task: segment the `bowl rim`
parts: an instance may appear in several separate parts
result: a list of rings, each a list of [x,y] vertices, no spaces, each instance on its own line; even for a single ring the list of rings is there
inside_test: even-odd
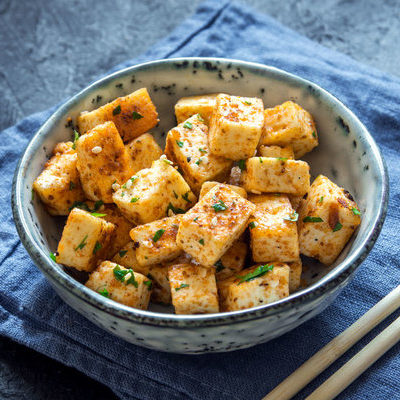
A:
[[[183,328],[217,326],[268,317],[291,309],[295,310],[298,304],[307,304],[315,300],[347,280],[365,259],[376,241],[382,228],[386,216],[389,190],[387,167],[379,148],[367,129],[352,111],[333,95],[313,82],[275,67],[258,63],[225,58],[207,57],[181,57],[177,58],[163,59],[138,64],[116,71],[94,82],[64,102],[41,126],[29,141],[16,167],[12,185],[12,210],[15,224],[22,243],[34,262],[51,283],[70,292],[78,299],[101,311],[127,321],[154,326]],[[87,288],[69,275],[49,258],[48,254],[37,244],[28,230],[21,200],[23,183],[22,168],[33,156],[32,149],[38,138],[50,130],[51,124],[64,116],[72,106],[85,96],[115,80],[143,69],[147,69],[162,64],[175,64],[195,61],[203,63],[231,64],[238,67],[254,71],[258,69],[271,75],[275,75],[288,81],[314,88],[330,102],[339,106],[341,112],[359,129],[369,146],[377,164],[382,183],[381,191],[377,195],[379,199],[379,207],[373,216],[373,222],[364,240],[353,250],[352,254],[312,285],[276,302],[243,310],[215,314],[187,315],[168,314],[132,308],[106,298]]]

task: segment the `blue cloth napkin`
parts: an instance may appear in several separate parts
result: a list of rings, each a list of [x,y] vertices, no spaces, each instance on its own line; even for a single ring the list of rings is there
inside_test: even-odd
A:
[[[298,367],[316,351],[352,323],[399,283],[400,276],[398,243],[400,196],[400,79],[362,65],[343,55],[323,47],[282,26],[270,18],[242,5],[210,1],[200,6],[194,16],[179,27],[168,37],[138,59],[118,65],[114,70],[148,60],[182,56],[219,56],[260,62],[282,68],[313,81],[330,91],[354,111],[365,124],[380,145],[389,168],[391,183],[391,196],[387,219],[377,244],[357,273],[354,280],[325,312],[291,332],[266,344],[233,353],[191,356],[160,353],[131,345],[102,331],[62,302],[32,263],[18,238],[10,212],[10,190],[13,173],[21,151],[35,132],[55,109],[33,115],[1,133],[0,152],[0,206],[1,212],[0,251],[0,333],[79,370],[110,387],[116,394],[125,399],[259,399]],[[397,345],[338,397],[342,399],[393,399],[400,394],[400,345]],[[340,365],[363,346],[376,334],[376,330],[325,372],[297,397],[302,398],[329,376]]]

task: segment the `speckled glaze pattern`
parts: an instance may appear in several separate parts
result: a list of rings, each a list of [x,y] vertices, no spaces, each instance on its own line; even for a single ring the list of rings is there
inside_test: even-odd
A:
[[[63,300],[94,323],[129,342],[157,350],[193,354],[241,349],[271,340],[296,327],[324,310],[336,297],[349,281],[376,241],[382,226],[387,208],[388,186],[385,164],[373,139],[355,115],[338,100],[315,84],[275,68],[259,64],[233,60],[208,58],[188,58],[156,61],[135,66],[115,73],[95,83],[73,97],[57,110],[33,137],[20,161],[14,176],[12,202],[14,219],[22,242],[34,261]],[[321,145],[303,159],[310,162],[312,175],[323,173],[348,189],[356,199],[363,213],[363,222],[336,262],[327,269],[307,259],[306,279],[310,286],[274,303],[236,312],[187,316],[171,314],[168,309],[156,306],[147,311],[136,310],[109,300],[90,290],[68,274],[64,268],[51,261],[48,254],[55,250],[63,225],[62,221],[48,215],[38,200],[32,198],[32,183],[43,167],[52,149],[57,142],[70,139],[76,118],[80,111],[93,109],[117,97],[131,92],[141,87],[147,87],[159,113],[161,123],[152,131],[159,142],[163,146],[166,132],[175,125],[173,106],[179,97],[214,92],[221,92],[262,98],[266,107],[273,106],[289,99],[294,100],[311,112],[315,118]]]

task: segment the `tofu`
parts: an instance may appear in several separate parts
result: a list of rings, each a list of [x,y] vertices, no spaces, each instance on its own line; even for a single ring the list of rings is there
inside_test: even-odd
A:
[[[225,185],[218,185],[213,188],[191,209],[182,217],[177,236],[177,243],[184,251],[190,255],[200,264],[206,267],[210,267],[214,265],[232,245],[235,240],[241,235],[246,228],[248,220],[251,214],[255,209],[255,205],[242,197]]]
[[[298,214],[294,211],[288,198],[286,195],[277,196],[273,194],[268,194],[264,195],[253,195],[249,197],[250,201],[255,204],[256,208],[249,220],[249,226],[252,254],[254,262],[267,262],[271,260],[282,262],[292,262],[299,259],[299,242],[297,228],[297,224]]]
[[[307,256],[315,258],[324,264],[329,265],[333,263],[341,252],[361,221],[359,208],[349,192],[338,186],[323,175],[319,175],[314,181],[311,186],[307,198],[303,201],[299,211],[299,221],[298,225],[299,231],[300,252]]]
[[[148,223],[167,216],[171,216],[178,213],[183,213],[195,204],[196,200],[196,196],[192,193],[189,186],[178,171],[172,166],[170,161],[165,158],[160,158],[160,160],[154,161],[151,168],[143,169],[130,179],[119,189],[113,195],[113,199],[125,217],[133,223],[138,225]]]
[[[78,156],[77,165],[83,189],[87,197],[92,200],[101,200],[106,203],[112,203],[112,184],[123,184],[133,173],[131,160],[118,132],[113,122],[107,122],[97,126],[78,139],[76,143],[77,154]]]
[[[53,156],[46,163],[43,170],[33,183],[33,189],[45,206],[48,212],[52,215],[68,215],[71,207],[74,203],[85,199],[85,195],[82,189],[78,172],[76,167],[77,161],[77,156],[76,152],[72,147],[72,142],[67,142],[63,143],[58,143],[53,150]]]
[[[290,269],[289,278],[289,292],[292,293],[296,291],[300,286],[301,285],[302,263],[301,259],[299,258],[298,260],[293,262],[287,263]]]
[[[168,305],[172,304],[171,293],[171,289],[169,280],[168,275],[168,267],[161,265],[157,265],[149,267],[149,273],[146,275],[153,281],[153,288],[151,297],[151,301],[155,303],[160,303]]]
[[[172,161],[177,164],[184,178],[191,188],[194,193],[199,194],[202,184],[206,181],[212,180],[223,181],[228,177],[232,166],[232,161],[222,157],[211,154],[208,145],[208,127],[198,113],[168,132],[166,140],[165,155]]]
[[[212,181],[208,181],[203,183],[199,196],[199,200],[200,199],[209,191],[214,187],[217,185],[221,185],[220,184],[219,182]],[[247,193],[242,187],[234,185],[226,184],[229,188],[244,198],[247,198]]]
[[[145,276],[135,272],[131,269],[124,268],[117,264],[109,261],[103,261],[90,276],[85,285],[94,291],[112,300],[130,307],[147,310],[151,294],[151,281]]]
[[[247,244],[241,241],[236,241],[227,251],[215,265],[216,269],[216,278],[217,282],[228,278],[240,272],[244,267],[246,259],[248,249]]]
[[[266,193],[274,193],[272,192],[292,194],[298,196],[302,196],[307,193],[310,186],[310,180],[309,165],[304,161],[265,157],[251,157],[246,162],[246,170],[242,172],[241,180],[241,184],[247,192],[251,192],[255,194]]]
[[[112,223],[109,223],[100,218],[93,216],[88,212],[75,207],[69,215],[58,246],[56,256],[56,262],[68,266],[72,267],[80,271],[91,272],[96,266],[98,260],[102,260],[108,251],[115,227]]]
[[[130,232],[130,236],[134,243],[136,248],[136,258],[140,265],[149,265],[161,263],[175,259],[183,252],[176,242],[176,238],[181,218],[181,215],[177,215],[172,217],[168,217],[135,227]]]
[[[149,132],[144,134],[134,139],[125,145],[126,149],[132,161],[132,173],[134,174],[142,169],[151,167],[153,161],[158,160],[164,152],[162,150],[153,137]]]
[[[275,146],[260,146],[258,149],[258,155],[264,157],[281,158],[294,159],[294,155],[293,148],[290,146],[283,147]]]
[[[264,123],[263,103],[261,99],[257,98],[240,97],[223,94],[217,96],[215,108],[210,121],[209,132],[209,147],[212,154],[234,160],[239,160],[248,158],[254,155],[261,136]]]
[[[77,120],[80,133],[83,134],[97,126],[108,121],[113,121],[121,137],[124,142],[128,142],[155,127],[159,121],[156,108],[151,99],[146,88],[141,88],[126,96],[117,98],[113,101],[102,106],[95,110],[89,112],[85,111],[81,113]]]
[[[143,266],[138,262],[136,255],[136,247],[134,242],[129,241],[119,249],[119,251],[115,253],[112,259],[113,262],[122,266],[133,269],[136,272],[147,276],[149,272],[149,265]]]
[[[310,113],[297,104],[291,101],[288,101],[273,108],[266,109],[264,113],[265,119],[263,134],[259,144],[269,146],[273,145],[278,146],[286,146],[291,145],[296,159],[300,158],[305,154],[309,152],[318,145],[318,137],[316,127],[313,119]]]
[[[274,264],[255,266],[242,270],[239,275],[242,279],[236,277],[232,277],[218,283],[218,287],[221,304],[221,311],[235,311],[254,307],[274,302],[286,297],[289,295],[289,268],[286,264],[280,263],[274,263]],[[247,277],[252,276],[248,274],[257,275],[252,279],[242,281]],[[272,266],[272,270],[268,270]]]
[[[171,289],[172,303],[175,309],[175,314],[194,314],[217,313],[219,312],[217,289],[215,277],[215,270],[211,268],[206,268],[189,264],[178,264],[168,267],[168,276]]]
[[[196,96],[184,97],[178,100],[178,101],[175,105],[175,113],[178,125],[185,121],[192,116],[199,113],[208,125],[209,122],[216,103],[216,98],[218,94],[207,94]]]

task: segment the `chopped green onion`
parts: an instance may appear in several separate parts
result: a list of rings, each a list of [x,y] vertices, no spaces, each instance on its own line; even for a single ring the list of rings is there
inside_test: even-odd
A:
[[[268,272],[273,270],[274,267],[273,264],[269,265],[265,264],[267,265],[263,265],[259,266],[253,271],[243,276],[235,276],[240,279],[239,283],[236,285],[239,285],[244,282],[248,282],[258,277],[260,277],[264,275]]]
[[[219,201],[212,205],[212,209],[213,208],[215,212],[219,212],[227,210],[228,208],[222,200],[217,200]]]
[[[125,256],[128,251],[126,250],[120,250],[119,253],[118,253],[121,258]]]
[[[203,238],[202,237],[199,241],[200,244],[204,246],[205,243]]]
[[[283,218],[285,220],[295,222],[298,220],[298,216],[299,216],[297,212],[294,212],[287,217]]]
[[[102,247],[101,243],[97,241],[96,242],[93,250],[93,254],[96,254],[97,250],[98,252]]]
[[[156,242],[161,238],[165,231],[164,229],[159,229],[161,230],[157,230],[152,240],[154,241],[152,242]]]
[[[259,224],[257,223],[259,222],[253,221],[251,223],[250,221],[249,227],[252,229],[256,228]]]
[[[176,144],[181,148],[183,147],[184,143],[184,142],[176,140]]]
[[[113,115],[117,115],[121,113],[121,106],[120,105],[116,106],[113,110]]]
[[[82,241],[80,243],[75,249],[75,251],[83,249],[86,245],[87,244],[86,241],[88,237],[88,235],[86,235]]]
[[[341,230],[343,226],[340,222],[337,222],[334,228],[333,227],[333,232],[335,232]]]
[[[193,128],[193,124],[189,122],[185,122],[183,126],[183,127],[187,129],[191,129]]]
[[[144,118],[142,117],[144,116],[139,113],[135,111],[133,111],[132,116],[132,117],[134,120],[138,120]]]
[[[319,222],[323,222],[323,219],[319,217],[318,217],[307,216],[303,218],[303,222],[311,222],[315,223]]]
[[[246,170],[246,161],[243,159],[238,161],[238,165],[241,170],[242,171]]]
[[[175,288],[175,291],[178,291],[184,288],[189,287],[189,284],[186,284],[182,283],[179,287]]]
[[[76,149],[76,145],[77,141],[78,140],[80,136],[78,132],[75,129],[74,131],[74,138],[72,148],[73,149],[75,150]]]
[[[50,253],[49,255],[52,261],[53,260],[55,263],[56,261],[56,255],[54,253]]]
[[[134,197],[129,201],[132,203],[134,203],[138,201],[139,199],[139,197]]]
[[[361,213],[357,208],[353,207],[352,210],[353,214],[356,215],[361,215]]]

